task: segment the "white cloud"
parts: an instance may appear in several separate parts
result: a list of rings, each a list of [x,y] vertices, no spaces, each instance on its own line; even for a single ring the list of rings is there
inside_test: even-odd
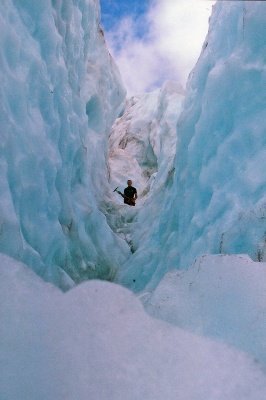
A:
[[[178,80],[184,87],[189,73],[195,64],[200,53],[208,28],[208,21],[214,1],[198,0],[154,0],[146,15],[134,21],[131,17],[124,18],[107,36],[108,45],[119,67],[129,95],[148,91],[160,86],[166,80]]]

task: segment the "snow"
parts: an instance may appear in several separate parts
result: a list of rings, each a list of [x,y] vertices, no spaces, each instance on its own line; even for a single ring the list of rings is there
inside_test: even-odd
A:
[[[119,265],[128,255],[128,248],[112,232],[99,208],[98,203],[108,185],[106,162],[108,133],[114,120],[124,107],[125,92],[117,69],[106,47],[103,34],[99,26],[99,4],[93,0],[69,1],[14,1],[8,0],[0,3],[1,36],[0,41],[0,98],[1,116],[0,121],[1,141],[0,224],[1,228],[0,251],[21,260],[46,279],[66,288],[81,280],[96,277],[111,279]],[[96,268],[90,268],[92,263]]]
[[[266,365],[266,345],[265,341],[266,329],[266,263],[253,262],[248,256],[240,255],[205,255],[198,258],[187,271],[172,271],[166,274],[152,294],[142,294],[146,310],[152,315],[177,325],[182,328],[198,334],[219,339],[248,353],[263,364],[265,371]]]
[[[145,313],[141,304],[131,292],[115,284],[99,281],[85,282],[65,293],[43,281],[25,266],[6,256],[0,255],[0,285],[1,319],[0,330],[1,356],[0,399],[11,400],[21,398],[29,400],[42,399],[91,399],[112,400],[133,399],[160,400],[164,398],[170,399],[207,400],[264,400],[266,393],[266,381],[265,376],[252,359],[240,352],[215,341],[197,336],[150,317]]]

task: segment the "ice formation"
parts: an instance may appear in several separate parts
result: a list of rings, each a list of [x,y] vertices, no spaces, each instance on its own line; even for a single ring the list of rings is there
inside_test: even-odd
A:
[[[209,32],[203,47],[202,53],[189,79],[184,106],[176,128],[178,137],[174,167],[173,184],[164,188],[165,195],[159,198],[161,212],[157,215],[146,213],[140,220],[132,240],[138,243],[137,250],[123,271],[122,282],[136,290],[147,288],[154,289],[166,271],[173,268],[188,268],[196,256],[207,253],[248,253],[253,260],[265,260],[266,243],[265,232],[266,202],[265,193],[266,184],[265,163],[266,158],[265,133],[266,105],[265,90],[266,84],[265,63],[266,3],[261,1],[255,2],[216,2],[210,24]],[[144,237],[142,230],[148,230],[147,240],[138,241],[138,236]]]
[[[164,195],[164,190],[168,180],[172,173],[177,139],[176,132],[176,124],[181,111],[184,97],[184,91],[178,83],[169,81],[164,84],[162,88],[150,93],[133,97],[128,100],[122,116],[118,118],[112,128],[109,140],[109,181],[112,188],[118,187],[122,191],[128,179],[132,179],[138,191],[138,199],[135,210],[121,206],[123,199],[116,194],[108,193],[104,207],[109,223],[113,230],[130,243],[133,251],[137,243],[136,239],[132,242],[131,237],[136,227],[139,234],[138,240],[142,240],[141,234],[147,234],[143,226],[140,230],[136,225],[137,219],[141,219],[140,214],[147,218],[147,213],[155,215],[159,212],[160,205],[159,198]],[[123,265],[118,271],[118,275],[124,269]],[[152,202],[151,197],[156,197],[157,201]]]
[[[1,132],[1,153],[0,157],[1,173],[0,207],[1,219],[0,251],[24,262],[45,278],[63,287],[68,287],[75,281],[96,277],[111,279],[117,267],[127,256],[128,250],[107,225],[105,216],[98,210],[98,200],[107,187],[106,170],[107,138],[111,125],[123,108],[125,93],[118,72],[105,45],[103,33],[99,25],[99,5],[95,0],[69,1],[14,1],[8,0],[0,3],[1,36],[0,40],[1,110],[0,128]]]
[[[173,162],[177,138],[176,133],[176,125],[181,109],[184,96],[184,91],[180,85],[175,82],[170,81],[165,83],[162,88],[150,93],[133,97],[128,100],[126,107],[122,116],[118,118],[113,126],[109,140],[109,151],[110,181],[113,186],[120,186],[125,184],[128,178],[133,175],[133,179],[138,189],[141,198],[147,195],[150,191],[155,179],[157,184],[162,187],[165,183],[165,177],[158,183],[159,176],[167,174],[173,167]]]

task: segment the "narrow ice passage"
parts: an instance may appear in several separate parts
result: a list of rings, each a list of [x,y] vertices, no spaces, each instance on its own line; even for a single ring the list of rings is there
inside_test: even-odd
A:
[[[147,195],[144,208],[140,208],[131,238],[135,252],[119,276],[120,282],[136,291],[151,290],[158,285],[166,272],[174,268],[187,269],[200,254],[248,254],[252,261],[266,261],[265,217],[266,213],[265,144],[265,126],[263,122],[266,118],[265,87],[265,39],[266,33],[265,14],[266,2],[217,2],[210,23],[209,32],[198,61],[189,78],[181,115],[178,119],[176,145],[169,140],[163,151],[165,134],[159,135],[153,142],[153,135],[146,139],[147,132],[153,132],[154,122],[160,123],[167,101],[158,107],[155,98],[147,98],[137,116],[138,104],[132,104],[131,112],[127,111],[124,116],[116,122],[114,132],[111,136],[110,165],[116,160],[120,168],[110,178],[112,188],[124,184],[133,168],[137,172],[140,163],[144,173],[148,164],[147,186],[130,175],[136,186],[142,188]],[[157,112],[156,118],[151,112],[148,124],[143,125],[149,105]],[[177,117],[180,111],[176,98],[172,103]],[[133,159],[123,157],[125,148],[133,155]],[[131,131],[131,123],[135,129],[135,137]],[[146,142],[143,151],[142,134]],[[228,22],[227,27],[220,22],[224,20]],[[173,148],[176,153],[170,161]],[[158,155],[162,149],[163,158]]]
[[[142,295],[141,299],[149,313],[199,335],[220,340],[245,352],[257,360],[265,372],[266,360],[265,338],[266,332],[265,314],[266,310],[265,286],[266,278],[266,253],[265,220],[266,213],[265,134],[266,105],[265,98],[266,77],[265,72],[266,2],[217,2],[210,24],[210,29],[200,57],[189,79],[182,111],[177,126],[176,154],[171,162],[166,155],[163,160],[170,163],[162,169],[155,148],[152,134],[143,146],[139,132],[144,136],[153,129],[154,117],[149,118],[149,124],[143,124],[143,113],[133,114],[137,104],[136,99],[132,99],[123,117],[116,121],[110,140],[110,181],[112,187],[123,186],[130,176],[136,187],[143,187],[144,204],[138,211],[134,210],[133,222],[123,227],[121,233],[125,232],[134,252],[118,271],[116,281]],[[128,175],[132,165],[137,172],[140,164],[136,160],[142,162],[141,176],[147,178],[143,185],[141,180]],[[146,97],[143,109],[152,101]],[[161,120],[163,113],[158,113],[157,122]],[[145,176],[143,172],[148,165],[150,169]],[[132,125],[137,130],[132,133]]]
[[[266,400],[266,264],[265,220],[266,216],[265,142],[266,100],[265,48],[266,26],[266,2],[217,2],[210,24],[210,30],[200,58],[190,78],[185,97],[180,86],[167,82],[160,91],[132,98],[124,108],[125,92],[119,73],[108,51],[100,24],[100,9],[98,0],[6,0],[0,2],[0,136],[0,399],[11,400]],[[128,208],[113,191],[114,187],[124,188],[129,177],[139,192],[138,206]],[[241,252],[248,253],[257,263]],[[110,129],[118,115],[111,134]]]
[[[175,151],[177,138],[176,127],[184,97],[184,91],[180,85],[174,82],[166,82],[162,88],[150,93],[139,96],[135,96],[127,100],[123,115],[116,120],[112,128],[109,139],[108,164],[110,190],[108,196],[102,204],[102,208],[107,218],[108,223],[114,232],[127,242],[133,254],[137,249],[140,238],[149,235],[149,227],[145,220],[148,207],[158,208],[158,197],[162,195],[173,170]],[[123,204],[123,199],[112,190],[118,186],[122,192],[128,179],[131,179],[138,192],[138,199],[134,208]],[[130,276],[127,285],[134,290],[138,290],[138,284],[134,276]],[[117,271],[116,281],[122,284],[121,278],[124,268],[122,264]],[[127,266],[130,265],[130,256],[126,261]]]

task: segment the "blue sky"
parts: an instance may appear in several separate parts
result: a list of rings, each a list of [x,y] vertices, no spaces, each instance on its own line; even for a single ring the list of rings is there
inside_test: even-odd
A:
[[[109,49],[119,68],[129,95],[151,91],[161,86],[167,80],[175,80],[185,87],[188,75],[195,64],[200,53],[208,28],[208,20],[215,1],[207,0],[100,0],[102,13],[102,23]]]
[[[128,0],[130,1],[124,0],[100,0],[102,15],[102,23],[105,29],[108,30],[112,29],[115,24],[122,18],[130,15],[134,17],[140,16],[144,14],[148,10],[150,2],[149,0]]]

